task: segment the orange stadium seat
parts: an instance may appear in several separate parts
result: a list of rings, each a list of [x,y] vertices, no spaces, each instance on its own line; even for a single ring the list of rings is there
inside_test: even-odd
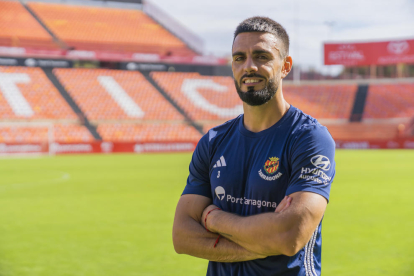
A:
[[[183,121],[184,117],[150,84],[140,72],[100,69],[54,69],[54,73],[86,115],[91,120],[174,120]]]
[[[201,138],[201,134],[193,127],[182,124],[171,124],[164,123],[160,124],[102,124],[98,125],[98,130],[104,141],[125,142],[133,142],[156,141],[160,142],[173,141],[197,141]]]
[[[48,49],[52,50],[55,49],[59,49],[58,45],[54,43],[53,39],[49,34],[36,20],[23,6],[20,2],[0,1],[0,45],[4,46],[21,47]]]
[[[192,119],[198,121],[224,121],[235,117],[243,112],[242,103],[238,96],[234,86],[234,82],[231,77],[213,76],[202,76],[197,73],[179,73],[157,72],[152,72],[151,76]]]
[[[49,141],[49,128],[42,126],[0,126],[0,143],[36,143],[45,142]],[[92,142],[94,139],[88,130],[84,126],[74,125],[70,125],[56,124],[53,128],[54,141],[59,142]]]
[[[7,120],[17,119],[34,120],[44,119],[55,120],[60,119],[67,120],[76,120],[77,117],[73,111],[40,68],[16,67],[4,67],[0,66],[0,120]]]
[[[91,142],[95,140],[91,134],[87,129],[85,126],[73,125],[68,125],[58,124],[54,126],[55,140],[55,141],[60,142]]]
[[[119,51],[126,52],[155,53],[163,55],[170,55],[193,56],[196,54],[188,48],[185,44],[140,10],[131,10],[112,8],[77,6],[56,4],[38,3],[31,2],[28,5],[42,20],[47,27],[58,37],[70,46],[77,49]]]
[[[408,118],[414,116],[414,83],[407,83],[405,84],[378,84],[369,86],[369,91],[363,116],[364,119],[374,119],[397,118]]]
[[[283,85],[283,93],[287,102],[300,109],[305,113],[308,114],[317,119],[349,119],[350,117],[357,89],[357,85],[303,85],[299,86],[287,85]]]

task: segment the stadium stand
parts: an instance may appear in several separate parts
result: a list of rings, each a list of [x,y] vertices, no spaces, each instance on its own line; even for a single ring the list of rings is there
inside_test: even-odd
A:
[[[354,101],[357,89],[357,85],[344,85],[339,84],[335,85],[305,85],[301,86],[287,85],[283,85],[283,90],[284,96],[287,101],[311,116],[317,119],[348,119],[350,116]]]
[[[154,53],[162,55],[189,56],[194,56],[196,53],[189,49],[185,44],[140,10],[132,10],[112,8],[77,6],[72,6],[60,4],[40,3],[31,2],[27,5],[57,37],[62,40],[70,47],[80,50],[100,50],[120,52],[143,53]]]
[[[19,143],[23,142],[27,143],[44,142],[49,140],[49,127],[36,125],[39,122],[49,123],[53,128],[54,141],[63,142],[88,142],[94,140],[90,133],[84,126],[76,125],[78,118],[77,116],[62,97],[40,68],[16,67],[0,67],[0,123],[0,142],[9,143]],[[32,122],[33,126],[26,125],[12,124],[16,122]]]
[[[398,118],[409,118],[414,116],[414,83],[402,83],[400,84],[376,84],[370,85],[365,110],[363,117],[365,119],[375,119]]]
[[[140,2],[139,6],[97,4],[63,1],[0,1],[0,44],[12,63],[6,65],[31,64],[18,56],[9,53],[16,49],[8,47],[24,47],[24,58],[55,58],[59,55],[71,58],[71,50],[95,51],[96,56],[101,62],[93,61],[94,65],[105,67],[150,70],[158,66],[185,72],[145,72],[102,69],[61,69],[0,66],[0,143],[36,143],[50,141],[51,128],[56,142],[92,142],[99,145],[101,137],[105,142],[194,142],[202,138],[198,130],[201,125],[204,132],[244,112],[235,88],[233,78],[226,76],[230,70],[206,65],[197,65],[204,57],[191,59],[201,52],[203,41],[185,28],[180,26],[164,12],[149,2]],[[414,137],[414,81],[408,79],[401,82],[397,80],[344,81],[338,82],[301,82],[301,86],[286,80],[283,87],[284,96],[288,102],[324,123],[336,140],[375,140],[388,141]],[[137,59],[144,57],[157,57],[167,63],[151,64],[145,69],[136,64],[136,69],[126,59]],[[84,66],[82,62],[74,60],[69,66]]]
[[[20,2],[0,1],[0,46],[22,47],[48,49],[50,50],[59,49],[59,46],[54,42],[52,37],[47,32],[23,6]]]
[[[203,126],[203,131],[206,132],[211,128],[237,116],[243,112],[240,100],[234,87],[234,80],[230,77],[208,76],[202,76],[197,73],[181,73],[159,72],[152,72],[151,76],[181,108],[183,108],[190,118]],[[348,120],[351,114],[357,88],[355,84],[306,85],[298,86],[289,84],[284,86],[284,95],[288,102],[301,109],[306,113],[318,119]]]
[[[69,120],[73,121],[77,120],[77,116],[71,109],[54,86],[48,79],[40,68],[18,67],[6,67],[0,66],[0,119],[5,120]]]
[[[184,120],[183,116],[175,110],[171,104],[166,100],[162,96],[145,78],[141,73],[137,72],[115,70],[99,69],[54,69],[54,73],[75,101],[91,121],[113,120],[159,120],[182,121]]]
[[[234,87],[234,82],[231,77],[211,76],[202,76],[197,73],[180,73],[152,72],[151,76],[158,84],[189,116],[192,120],[199,121],[215,121],[222,122],[235,117],[243,112],[242,104]]]
[[[409,122],[408,121],[407,126],[404,126],[405,130],[404,128],[405,133],[403,133],[407,136],[413,136],[414,138],[414,115]]]
[[[135,142],[154,141],[158,142],[175,141],[197,141],[201,138],[201,134],[197,130],[192,127],[181,124],[162,123],[160,124],[102,124],[98,125],[98,131],[102,136],[104,141],[124,142],[137,141]]]
[[[0,143],[40,143],[49,141],[49,127],[23,126],[0,126]],[[53,140],[55,142],[92,142],[94,139],[88,130],[84,126],[65,124],[54,124],[52,133],[54,137]]]
[[[55,141],[60,142],[76,142],[80,141],[85,142],[92,142],[94,139],[90,132],[84,126],[72,125],[64,125],[58,124],[54,126],[55,137]]]
[[[65,69],[59,68],[52,71],[90,121],[98,125],[97,129],[104,141],[197,141],[201,136],[195,128],[187,125],[183,116],[150,83],[141,72],[101,69]],[[410,83],[374,85],[370,85],[363,123],[343,123],[349,119],[357,88],[356,85],[333,84],[309,85],[298,86],[290,84],[284,86],[285,98],[295,106],[314,117],[322,120],[328,119],[328,129],[336,140],[365,139],[385,140],[403,136],[412,131],[408,124],[402,129],[401,123],[386,120],[394,118],[410,118],[414,116],[414,100],[411,96],[414,92],[414,85]],[[16,67],[0,67],[0,121],[48,121],[55,124],[55,140],[63,142],[91,141],[94,139],[84,126],[73,125],[79,119],[40,68]],[[188,116],[192,120],[202,125],[204,132],[236,116],[243,111],[231,77],[211,76],[203,76],[198,73],[151,72],[150,76]],[[47,128],[0,126],[0,141],[31,142],[47,139]],[[367,123],[366,119],[381,119],[381,122]],[[61,121],[68,122],[72,125],[60,125]]]
[[[184,118],[145,78],[140,72],[100,69],[54,69],[54,73],[65,88],[82,110],[88,119],[98,125],[97,130],[104,141],[126,142],[149,141],[197,141],[202,137],[196,129],[185,124]]]

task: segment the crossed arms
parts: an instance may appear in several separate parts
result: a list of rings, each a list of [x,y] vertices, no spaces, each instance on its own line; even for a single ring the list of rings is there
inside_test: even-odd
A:
[[[274,212],[265,213],[244,217],[220,210],[214,210],[208,215],[207,228],[212,232],[207,232],[202,222],[204,223],[206,214],[217,206],[211,204],[211,199],[203,196],[190,194],[181,196],[176,209],[173,228],[173,242],[176,252],[180,254],[186,254],[216,262],[235,262],[253,260],[275,255],[283,255],[292,256],[302,249],[309,240],[321,220],[327,205],[326,199],[319,194],[308,192],[296,192],[283,199]],[[217,246],[213,247],[219,233],[223,236]]]

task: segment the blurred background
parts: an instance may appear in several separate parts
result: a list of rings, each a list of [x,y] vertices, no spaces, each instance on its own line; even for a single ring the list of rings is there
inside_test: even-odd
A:
[[[327,212],[323,271],[328,275],[413,275],[413,236],[409,231],[413,228],[414,156],[410,149],[414,149],[414,0],[361,1],[253,1],[127,0],[50,0],[24,1],[0,0],[0,156],[0,201],[3,205],[0,217],[0,275],[204,275],[205,261],[174,254],[170,238],[170,233],[175,205],[184,186],[191,155],[198,141],[209,129],[241,114],[242,106],[234,87],[231,68],[231,50],[234,30],[240,21],[255,15],[267,16],[279,22],[286,28],[291,40],[290,54],[294,62],[293,70],[283,82],[283,92],[286,100],[327,126],[339,150],[337,156],[338,171],[332,199]],[[389,149],[377,151],[354,151],[354,149]],[[396,240],[402,235],[408,235],[406,242]],[[365,194],[370,194],[370,201],[366,201]],[[362,200],[350,206],[360,196]]]

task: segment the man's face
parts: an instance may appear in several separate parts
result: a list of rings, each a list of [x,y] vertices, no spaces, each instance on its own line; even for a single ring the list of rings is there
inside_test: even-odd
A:
[[[249,32],[247,33],[240,33],[235,39],[233,45],[233,53],[232,68],[236,89],[242,101],[252,106],[256,106],[261,105],[269,101],[275,94],[279,86],[281,78],[285,76],[282,72],[284,61],[281,57],[280,51],[283,43],[273,34],[261,32]]]

